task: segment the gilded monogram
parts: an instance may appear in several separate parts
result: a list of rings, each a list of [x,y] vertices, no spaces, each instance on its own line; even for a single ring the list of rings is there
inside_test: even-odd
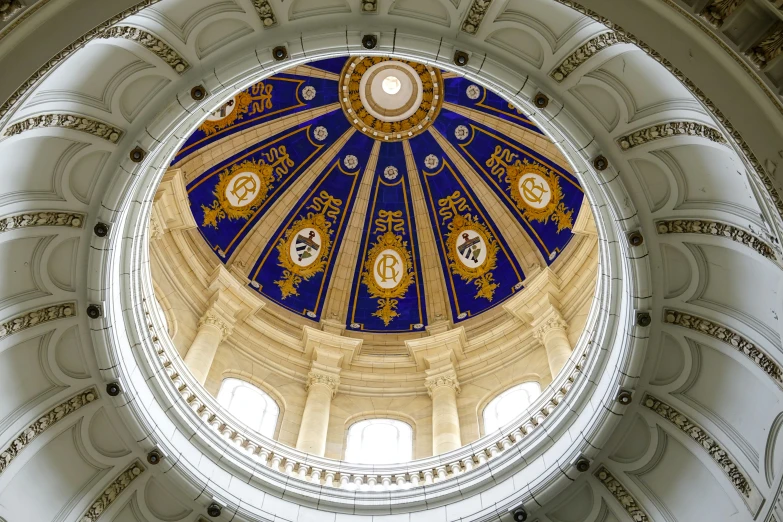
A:
[[[287,151],[285,146],[280,145],[264,153],[264,158],[256,162],[252,160],[233,165],[220,173],[218,182],[213,192],[215,199],[210,206],[202,205],[203,217],[202,226],[210,226],[217,229],[220,221],[227,218],[231,220],[249,219],[259,207],[267,198],[273,184],[288,175],[294,163]]]
[[[415,280],[415,274],[410,251],[407,242],[403,240],[402,234],[405,230],[405,223],[402,210],[390,211],[380,209],[374,222],[375,227],[372,233],[376,235],[376,241],[367,254],[362,275],[362,281],[366,286],[371,297],[377,299],[378,309],[372,315],[380,318],[387,327],[392,320],[400,315],[397,310],[399,299],[405,296],[409,287]]]
[[[573,209],[567,209],[563,200],[563,193],[559,183],[559,176],[551,170],[536,162],[531,162],[526,159],[520,160],[517,155],[507,148],[497,145],[493,153],[485,163],[490,169],[491,175],[496,177],[498,181],[505,184],[505,188],[526,220],[546,223],[550,220],[556,224],[558,233],[564,230],[573,228]]]
[[[273,85],[260,82],[250,87],[250,93],[242,91],[209,115],[199,128],[208,136],[232,125],[245,115],[249,116],[260,115],[266,111],[273,108],[272,97]]]

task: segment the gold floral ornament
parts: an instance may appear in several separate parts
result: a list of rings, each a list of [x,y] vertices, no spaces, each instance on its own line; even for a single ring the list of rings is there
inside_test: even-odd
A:
[[[219,181],[212,193],[216,198],[210,206],[202,205],[204,216],[202,227],[210,226],[217,229],[219,222],[226,218],[231,220],[248,219],[252,216],[254,212],[267,198],[271,185],[286,176],[294,165],[287,151],[285,146],[279,146],[264,153],[264,158],[258,161],[246,161],[232,166],[219,173]]]
[[[378,300],[378,309],[372,315],[381,319],[387,327],[394,318],[399,316],[397,309],[399,299],[404,297],[410,285],[414,283],[415,275],[413,269],[412,257],[407,244],[400,235],[394,232],[404,232],[404,222],[402,210],[392,211],[380,210],[376,219],[373,234],[381,234],[368,253],[362,274],[362,281],[367,287],[371,297]]]
[[[473,282],[477,289],[476,298],[482,297],[491,302],[498,286],[491,271],[497,266],[498,243],[492,236],[487,227],[470,214],[470,208],[465,197],[461,195],[461,191],[456,191],[451,195],[437,201],[440,209],[438,213],[443,219],[441,225],[449,221],[447,227],[449,231],[446,237],[447,258],[451,272],[460,276],[463,281]]]
[[[500,181],[507,183],[509,192],[516,205],[522,212],[524,218],[529,221],[534,221],[545,223],[550,220],[556,223],[558,234],[563,230],[573,228],[573,209],[567,209],[563,201],[563,193],[559,183],[559,176],[551,170],[536,162],[520,161],[517,154],[498,145],[486,163],[491,170],[491,174],[497,177]]]
[[[284,268],[283,277],[274,283],[280,288],[283,300],[292,295],[298,295],[298,285],[326,269],[331,248],[332,225],[338,218],[343,202],[322,190],[305,209],[310,211],[305,218],[301,218],[294,222],[277,245],[279,265]]]
[[[273,85],[261,82],[251,86],[251,92],[242,91],[229,100],[216,110],[211,113],[199,128],[208,136],[232,125],[242,116],[250,111],[248,115],[262,114],[267,110],[273,108],[272,97]]]

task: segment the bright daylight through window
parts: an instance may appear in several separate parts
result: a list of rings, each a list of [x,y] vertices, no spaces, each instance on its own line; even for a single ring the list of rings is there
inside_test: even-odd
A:
[[[355,423],[348,430],[345,461],[369,464],[389,464],[409,461],[412,457],[412,429],[410,425],[401,421],[390,419],[370,419]]]
[[[253,385],[238,379],[228,378],[223,381],[217,397],[218,402],[246,426],[270,438],[274,436],[279,414],[279,408],[276,402],[265,392]]]

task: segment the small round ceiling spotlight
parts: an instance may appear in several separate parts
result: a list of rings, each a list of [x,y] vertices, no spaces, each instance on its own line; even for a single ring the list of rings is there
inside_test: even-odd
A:
[[[644,242],[644,237],[639,230],[630,232],[627,236],[629,242],[631,246],[636,247],[641,246]]]
[[[208,506],[207,510],[207,514],[211,517],[215,518],[220,516],[222,512],[222,507],[218,504],[214,502]]]
[[[622,389],[618,393],[616,397],[617,402],[623,405],[627,405],[631,404],[632,400],[632,392],[628,390]]]
[[[98,305],[92,304],[87,307],[87,308],[86,312],[89,318],[94,319],[96,319],[102,316],[102,310],[100,306]]]
[[[517,522],[523,522],[527,520],[528,516],[527,511],[523,508],[525,507],[521,507],[514,510],[512,516],[514,521]]]
[[[585,472],[589,470],[590,466],[591,465],[590,460],[583,456],[579,456],[581,457],[576,461],[575,466],[578,472]]]
[[[159,451],[160,450],[154,449],[148,453],[147,456],[147,462],[152,465],[156,465],[160,463],[163,457]]]
[[[466,66],[469,61],[469,56],[465,51],[456,50],[454,56],[453,61],[455,65],[462,67]]]
[[[115,382],[111,382],[106,385],[106,391],[109,396],[115,397],[119,395],[122,391],[121,387],[120,387],[119,383]]]
[[[272,49],[272,54],[273,58],[277,61],[281,61],[285,60],[288,56],[288,52],[286,46],[278,46]]]
[[[109,225],[105,223],[99,222],[94,227],[94,232],[96,236],[100,237],[104,237],[108,235],[109,231]]]
[[[376,35],[371,34],[367,34],[362,37],[362,44],[363,48],[370,50],[374,49],[378,43],[378,39]]]
[[[636,312],[636,324],[641,327],[646,327],[650,326],[651,322],[651,315],[647,312]]]
[[[534,96],[533,101],[537,108],[542,109],[547,107],[550,101],[548,96],[540,92],[539,92]]]
[[[607,169],[609,165],[609,163],[606,157],[602,155],[598,155],[600,156],[595,157],[593,161],[593,165],[595,169],[599,171],[603,171]]]
[[[137,146],[130,152],[129,156],[132,162],[136,163],[140,163],[146,157],[146,152],[141,147]]]
[[[197,85],[191,89],[190,93],[193,100],[197,101],[201,101],[205,99],[207,94],[206,88],[200,85]]]

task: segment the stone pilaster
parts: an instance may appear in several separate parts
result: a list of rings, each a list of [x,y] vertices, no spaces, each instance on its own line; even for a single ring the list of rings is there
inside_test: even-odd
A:
[[[307,397],[300,427],[296,448],[302,451],[319,456],[324,456],[330,415],[331,402],[338,390],[340,381],[339,374],[340,368],[328,368],[314,362],[313,367],[309,373],[305,386]]]
[[[428,376],[424,382],[432,401],[433,455],[437,455],[458,449],[462,446],[461,439],[459,417],[456,400],[460,387],[454,367],[449,367],[427,371]]]

